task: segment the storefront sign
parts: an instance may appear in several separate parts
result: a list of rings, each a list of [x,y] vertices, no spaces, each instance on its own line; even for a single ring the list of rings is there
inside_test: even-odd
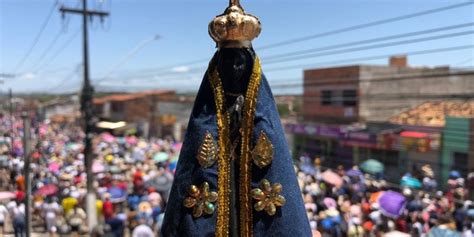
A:
[[[345,127],[343,126],[330,126],[326,125],[308,124],[286,124],[285,127],[286,131],[291,133],[307,135],[320,136],[338,139],[342,139],[345,135]]]

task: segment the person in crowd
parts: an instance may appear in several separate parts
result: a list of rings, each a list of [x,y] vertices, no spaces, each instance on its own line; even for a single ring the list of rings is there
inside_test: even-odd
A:
[[[150,226],[146,224],[147,220],[144,218],[140,218],[140,225],[136,226],[132,233],[132,237],[154,237],[155,235],[155,234]]]

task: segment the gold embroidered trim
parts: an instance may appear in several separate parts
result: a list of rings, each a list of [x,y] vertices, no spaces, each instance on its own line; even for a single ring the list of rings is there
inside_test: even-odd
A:
[[[227,237],[229,234],[230,185],[230,162],[228,153],[229,141],[229,133],[230,119],[228,114],[225,109],[225,100],[223,88],[217,70],[214,66],[212,61],[210,62],[208,76],[213,90],[216,109],[218,136],[219,155],[218,158],[218,202],[216,232],[216,237]]]
[[[253,150],[252,151],[252,159],[255,165],[256,165],[260,168],[263,168],[271,163],[273,158],[273,146],[270,140],[266,134],[263,130],[260,134],[256,144]]]
[[[244,111],[244,116],[242,122],[241,137],[242,141],[241,146],[240,175],[239,179],[240,185],[240,237],[248,237],[253,236],[252,205],[251,194],[251,158],[250,146],[253,128],[254,126],[254,117],[256,109],[257,100],[261,79],[261,67],[259,58],[256,57],[254,65],[245,98]]]
[[[199,148],[197,156],[197,159],[200,165],[204,168],[208,168],[212,166],[213,166],[217,159],[217,149],[217,144],[214,139],[212,135],[209,131],[207,131],[204,138],[203,142]]]

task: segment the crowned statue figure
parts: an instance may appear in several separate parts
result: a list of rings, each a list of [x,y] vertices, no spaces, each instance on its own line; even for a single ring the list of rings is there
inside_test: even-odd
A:
[[[211,60],[197,95],[178,162],[174,181],[166,208],[162,229],[162,236],[216,236],[220,237],[255,236],[293,236],[302,237],[311,236],[311,232],[290,154],[273,96],[251,42],[261,33],[261,25],[258,18],[245,12],[238,0],[230,0],[229,6],[222,15],[215,17],[209,25],[209,34],[217,44],[217,51]]]

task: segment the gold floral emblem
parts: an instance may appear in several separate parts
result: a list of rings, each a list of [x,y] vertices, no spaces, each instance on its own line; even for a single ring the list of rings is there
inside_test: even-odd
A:
[[[217,144],[212,135],[208,130],[205,135],[204,140],[200,147],[199,148],[197,158],[200,165],[205,168],[209,168],[210,167],[216,162],[217,158]]]
[[[256,211],[260,211],[265,210],[268,215],[273,216],[276,212],[276,208],[277,206],[281,207],[286,203],[286,199],[279,193],[282,191],[282,185],[279,183],[274,183],[272,186],[267,179],[263,179],[260,183],[260,188],[252,189],[251,194],[253,198],[257,200],[257,202],[254,206]]]
[[[270,140],[267,135],[263,132],[261,132],[256,144],[252,152],[252,158],[254,163],[260,168],[262,168],[268,165],[272,162],[273,156],[273,146]]]
[[[196,185],[191,185],[188,189],[189,196],[185,199],[183,203],[186,208],[193,208],[192,214],[194,218],[198,218],[202,216],[203,213],[210,215],[215,211],[215,206],[214,204],[217,200],[218,196],[216,192],[209,192],[209,184],[206,182],[204,182],[199,189]]]

